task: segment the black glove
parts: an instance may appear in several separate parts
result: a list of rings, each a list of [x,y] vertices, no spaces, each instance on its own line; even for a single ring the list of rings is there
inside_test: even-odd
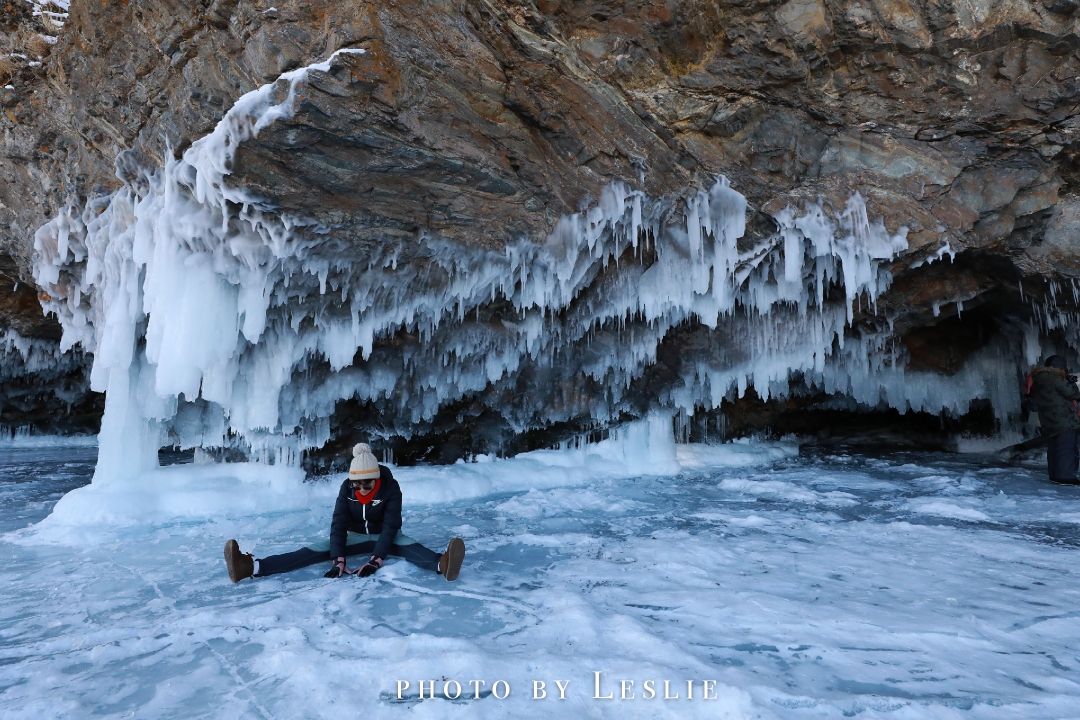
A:
[[[1077,379],[1077,375],[1075,375],[1071,374],[1067,376],[1067,380],[1072,383],[1076,383],[1078,378]]]
[[[368,577],[372,575],[384,564],[382,559],[373,557],[369,562],[360,568],[356,573],[361,577]]]
[[[323,576],[326,578],[339,578],[346,574],[350,574],[347,568],[344,558],[340,557],[335,560],[333,567]]]

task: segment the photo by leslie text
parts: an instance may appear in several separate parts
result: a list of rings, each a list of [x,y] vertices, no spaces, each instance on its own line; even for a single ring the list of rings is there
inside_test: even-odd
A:
[[[594,671],[591,698],[595,700],[653,700],[717,700],[716,680],[657,681],[653,680],[636,681],[632,680],[605,681],[601,671]],[[440,696],[450,700],[462,699],[479,699],[492,695],[497,699],[507,699],[511,694],[511,684],[505,680],[497,680],[489,684],[483,680],[470,680],[462,682],[448,679],[444,680],[418,680],[419,695],[407,694],[413,686],[410,680],[396,680],[397,700],[423,699],[436,699],[436,682],[442,682]],[[529,687],[531,700],[566,699],[571,680],[532,680]]]

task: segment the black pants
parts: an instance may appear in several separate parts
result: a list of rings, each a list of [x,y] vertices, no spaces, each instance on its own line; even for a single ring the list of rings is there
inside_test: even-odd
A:
[[[259,567],[256,577],[260,577],[292,571],[318,563],[331,560],[329,539],[292,552],[258,559]],[[399,531],[388,555],[402,558],[424,569],[437,571],[441,555],[425,547]],[[379,535],[366,535],[349,532],[345,552],[346,556],[370,553],[374,550]]]
[[[1072,484],[1077,482],[1077,473],[1080,466],[1080,449],[1078,449],[1078,439],[1080,439],[1080,431],[1074,430],[1069,430],[1049,437],[1047,453],[1048,471],[1050,479],[1055,482]]]

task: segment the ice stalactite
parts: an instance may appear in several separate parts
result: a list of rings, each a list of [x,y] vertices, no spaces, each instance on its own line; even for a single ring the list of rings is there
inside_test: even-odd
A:
[[[86,414],[93,401],[84,371],[88,361],[80,350],[62,352],[56,340],[32,337],[25,337],[12,328],[0,330],[0,437],[15,432],[26,434],[54,431],[61,428],[67,432],[77,431],[92,432]]]
[[[654,401],[670,408],[710,406],[752,384],[763,394],[784,394],[793,372],[866,403],[938,409],[942,400],[880,373],[897,354],[884,336],[851,332],[854,307],[873,304],[890,280],[884,265],[907,247],[903,228],[894,235],[868,218],[864,199],[856,194],[835,217],[819,204],[777,214],[778,233],[753,245],[744,241],[747,201],[724,178],[685,197],[653,199],[616,181],[604,189],[594,208],[560,219],[544,243],[516,238],[500,253],[425,234],[407,247],[389,242],[360,256],[334,237],[334,230],[276,211],[261,198],[225,183],[236,148],[271,123],[290,119],[295,95],[309,72],[328,71],[330,61],[292,72],[240,99],[212,132],[154,173],[132,165],[130,153],[117,158],[118,175],[127,185],[114,194],[65,211],[37,232],[35,275],[64,327],[63,347],[79,344],[94,353],[93,387],[108,392],[96,481],[127,477],[155,464],[155,450],[163,443],[208,447],[242,442],[257,456],[287,459],[328,440],[330,415],[341,398],[376,401],[395,417],[398,430],[433,416],[442,405],[478,392],[510,388],[522,372],[547,371],[591,378],[605,389],[603,396],[585,398],[549,389],[543,422],[586,412],[602,423],[617,417],[623,392],[655,362],[658,345],[673,328],[692,320],[710,328],[714,350],[688,360],[683,386]],[[504,408],[506,417],[520,429],[537,422],[539,410],[526,404]]]
[[[61,351],[58,343],[54,341],[25,337],[11,328],[0,331],[0,381],[20,377],[46,375],[58,372],[66,372],[77,369],[81,360],[76,356]]]

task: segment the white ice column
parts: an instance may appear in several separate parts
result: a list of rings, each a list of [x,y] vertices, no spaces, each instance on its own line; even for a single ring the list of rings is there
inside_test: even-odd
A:
[[[122,482],[133,479],[143,472],[158,467],[158,452],[161,436],[159,421],[146,417],[146,400],[147,368],[141,360],[136,360],[126,367],[114,366],[107,369],[108,379],[105,410],[98,438],[98,457],[93,482],[103,484]]]

